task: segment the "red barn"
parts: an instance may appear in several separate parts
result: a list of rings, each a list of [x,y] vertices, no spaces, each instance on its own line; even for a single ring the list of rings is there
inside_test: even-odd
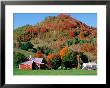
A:
[[[32,58],[28,61],[24,62],[20,64],[19,65],[19,69],[24,70],[32,70],[33,68],[32,69],[33,66],[32,65],[34,61],[36,65],[39,69],[41,67],[39,66],[45,63],[42,63],[43,58]]]

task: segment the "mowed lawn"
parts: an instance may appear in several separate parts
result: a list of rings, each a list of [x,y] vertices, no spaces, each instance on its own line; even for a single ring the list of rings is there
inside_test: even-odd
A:
[[[97,75],[97,70],[86,70],[78,69],[74,69],[68,70],[70,69],[66,70],[24,70],[14,69],[13,73],[15,74],[13,75]]]

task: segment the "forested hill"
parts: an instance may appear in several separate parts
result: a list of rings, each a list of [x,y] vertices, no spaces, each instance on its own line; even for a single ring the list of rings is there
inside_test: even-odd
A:
[[[72,50],[75,51],[80,52],[78,51],[83,52],[88,56],[90,60],[96,60],[97,52],[97,28],[89,26],[82,22],[78,20],[73,18],[69,15],[65,14],[60,14],[57,16],[52,16],[46,17],[44,21],[40,22],[35,25],[25,25],[21,27],[14,29],[14,43],[21,43],[30,42],[32,43],[34,48],[37,49],[39,47],[45,47],[50,49],[53,50],[53,53],[58,53],[62,48],[66,46]]]

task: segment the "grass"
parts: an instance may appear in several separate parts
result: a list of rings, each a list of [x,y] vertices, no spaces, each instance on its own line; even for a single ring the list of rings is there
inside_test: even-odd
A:
[[[68,70],[70,69],[66,70],[24,70],[14,69],[14,75],[97,75],[97,70],[86,70],[78,69],[74,69]]]

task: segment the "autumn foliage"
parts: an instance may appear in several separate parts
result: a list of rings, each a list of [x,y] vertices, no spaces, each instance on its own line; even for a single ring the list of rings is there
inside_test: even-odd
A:
[[[81,50],[85,52],[95,52],[96,48],[96,45],[88,44],[90,43],[86,43],[81,46]]]
[[[50,16],[46,17],[44,21],[40,22],[37,24],[33,26],[32,25],[27,27],[26,26],[23,30],[21,26],[20,32],[19,30],[15,31],[15,36],[17,36],[13,39],[17,39],[13,42],[16,43],[16,47],[17,48],[21,49],[19,43],[25,43],[31,41],[32,45],[33,43],[33,48],[28,49],[24,49],[24,48],[28,48],[24,46],[23,45],[23,50],[27,50],[28,52],[32,52],[34,53],[34,57],[39,58],[43,58],[44,56],[50,65],[50,67],[52,59],[54,64],[54,60],[53,59],[61,57],[60,58],[62,59],[68,54],[69,50],[70,49],[77,52],[81,52],[88,53],[88,52],[92,54],[95,53],[96,53],[97,49],[97,28],[96,28],[89,26],[82,22],[76,19],[75,19],[69,15],[65,14],[60,14],[57,16]],[[56,56],[56,54],[57,52],[59,56]],[[41,47],[45,47],[46,45],[46,48],[41,48]],[[38,45],[40,48],[37,48]],[[22,33],[21,30],[21,28],[22,29]],[[96,54],[94,54],[95,57]],[[19,42],[17,43],[15,42]],[[34,51],[33,49],[34,47]]]
[[[70,38],[73,38],[74,36],[74,32],[72,31],[69,32]]]
[[[64,47],[64,48],[60,50],[60,55],[62,59],[68,52],[68,47]]]
[[[37,51],[39,52],[35,53],[34,57],[39,58],[43,58],[44,56],[44,55],[41,51]]]
[[[48,60],[52,60],[53,59],[55,55],[53,54],[49,54],[47,57]]]

